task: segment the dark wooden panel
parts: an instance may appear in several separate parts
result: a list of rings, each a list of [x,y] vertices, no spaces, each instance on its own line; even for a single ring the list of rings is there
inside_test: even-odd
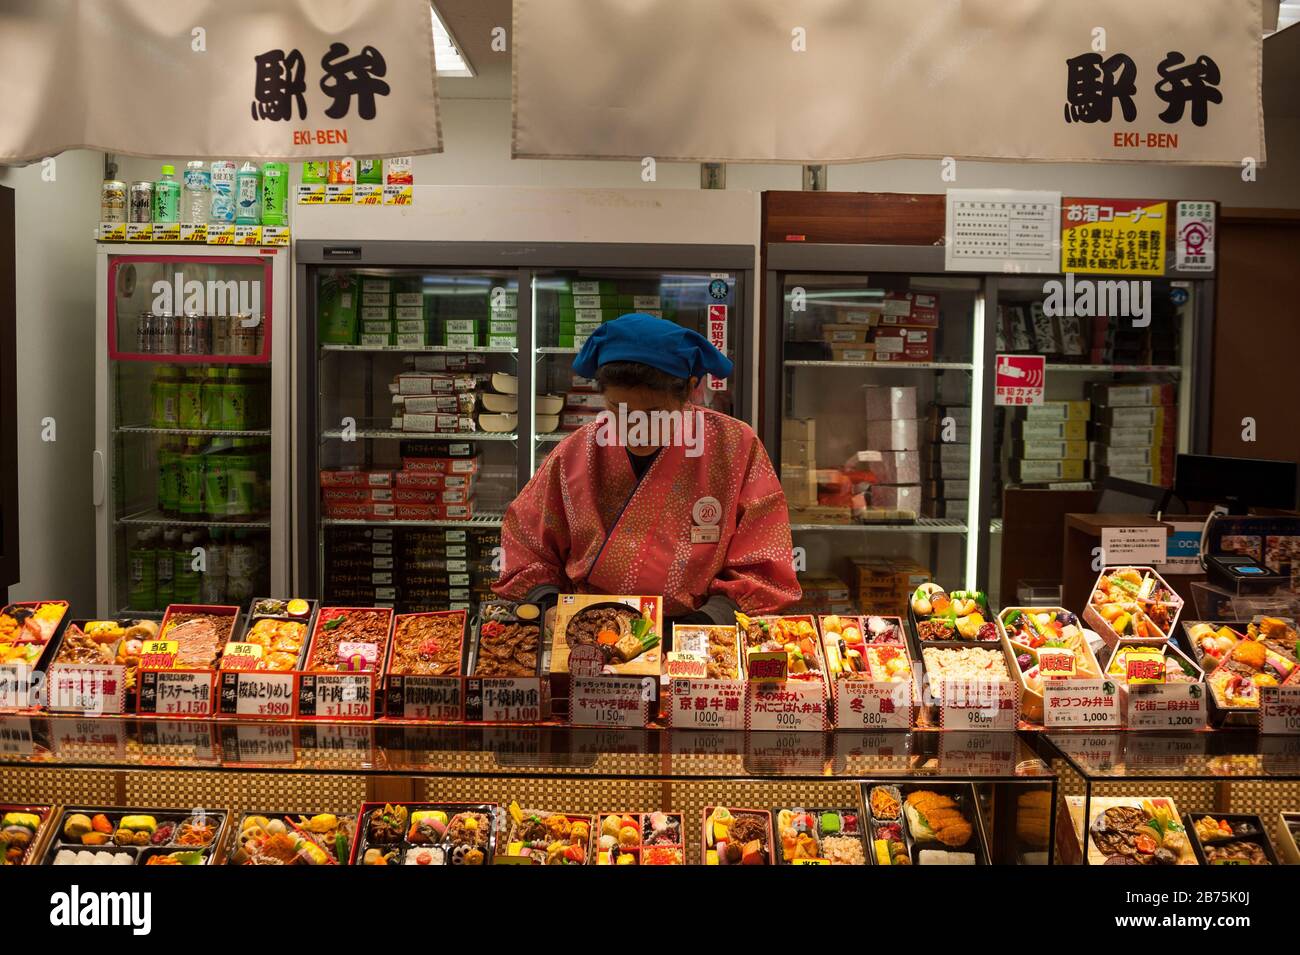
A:
[[[942,244],[945,231],[945,198],[943,194],[913,194],[771,191],[763,193],[764,242],[804,241],[809,242],[863,244],[932,245]],[[788,236],[802,236],[802,240],[790,240]]]
[[[1091,511],[1096,507],[1098,491],[1056,491],[1045,489],[1008,488],[1004,491],[1003,510],[1003,532],[1001,552],[1001,602],[1004,606],[1016,603],[1016,588],[1019,581],[1027,579],[1058,581],[1063,579],[1063,551],[1065,532],[1065,515],[1070,512]]]
[[[8,587],[19,580],[19,539],[16,383],[16,284],[15,193],[12,188],[0,187],[0,597],[6,597]]]

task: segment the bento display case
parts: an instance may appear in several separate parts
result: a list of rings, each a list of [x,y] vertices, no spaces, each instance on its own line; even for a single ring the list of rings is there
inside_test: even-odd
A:
[[[731,246],[535,244],[366,241],[349,244],[300,239],[296,245],[299,332],[298,413],[304,435],[295,460],[295,513],[301,516],[294,548],[298,589],[333,604],[394,607],[402,613],[477,609],[499,573],[500,522],[507,507],[557,442],[595,417],[605,407],[593,382],[574,377],[570,365],[590,333],[626,312],[643,311],[692,328],[711,338],[737,365],[732,381],[703,381],[693,400],[738,416],[751,416],[749,365],[753,345],[744,321],[752,306],[752,247]]]
[[[171,603],[244,604],[255,594],[286,591],[290,574],[289,526],[291,322],[287,321],[289,286],[288,252],[274,249],[232,248],[223,250],[97,245],[96,444],[93,463],[97,548],[97,612],[100,616],[159,615]]]

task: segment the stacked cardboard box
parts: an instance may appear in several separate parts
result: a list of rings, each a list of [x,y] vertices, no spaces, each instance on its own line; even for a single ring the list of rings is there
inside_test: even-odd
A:
[[[845,465],[851,470],[854,515],[861,521],[916,518],[922,506],[920,451],[921,421],[917,419],[916,387],[869,386],[865,389],[866,447]]]
[[[556,294],[557,346],[563,347],[581,348],[588,337],[604,323],[615,319],[624,314],[639,312],[665,318],[665,311],[659,294],[648,292],[634,292],[619,288],[619,284],[612,280],[576,280],[560,279],[548,283],[548,289],[554,289]]]
[[[780,460],[781,464],[781,480],[788,507],[800,509],[817,506],[816,425],[815,419],[788,419],[783,419],[781,435],[782,443]]]
[[[1088,442],[1076,436],[1081,432],[1086,433],[1091,407],[1088,400],[1073,401],[1046,401],[1041,405],[1018,408],[1012,423],[1013,444],[1011,448],[1010,479],[1021,484],[1049,484],[1086,481],[1091,477]]]
[[[854,613],[855,609],[849,585],[838,576],[828,575],[800,575],[800,582],[803,593],[801,600],[786,612],[788,613],[827,614]]]
[[[862,613],[905,616],[911,593],[922,583],[932,579],[931,571],[909,557],[872,557],[852,560],[855,577],[855,590],[854,595],[858,608]]]
[[[1172,485],[1176,438],[1175,387],[1171,384],[1136,384],[1092,383],[1089,388],[1093,419],[1090,452],[1098,479],[1110,476],[1152,485],[1167,486]]]
[[[925,510],[930,517],[965,520],[968,513],[971,422],[971,410],[969,405],[935,403],[930,406],[926,421],[926,445],[924,474]]]

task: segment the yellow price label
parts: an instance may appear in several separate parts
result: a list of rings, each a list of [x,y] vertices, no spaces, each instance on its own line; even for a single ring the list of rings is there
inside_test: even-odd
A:
[[[179,223],[162,223],[160,224],[154,224],[152,236],[152,240],[156,242],[172,242],[179,241],[181,228]]]
[[[207,231],[207,243],[214,245],[230,245],[234,244],[235,234],[235,226],[232,224],[224,224],[220,225],[210,225]]]
[[[354,196],[354,187],[350,184],[331,184],[327,186],[326,199],[326,204],[352,204]]]
[[[411,205],[413,196],[413,186],[409,185],[390,185],[384,187],[384,205]]]
[[[263,648],[261,645],[243,642],[230,642],[225,645],[223,652],[223,656],[243,656],[256,657],[260,658],[263,654]]]
[[[820,858],[815,858],[813,859],[799,859],[791,860],[791,863],[795,865],[828,865],[830,864],[828,860]]]

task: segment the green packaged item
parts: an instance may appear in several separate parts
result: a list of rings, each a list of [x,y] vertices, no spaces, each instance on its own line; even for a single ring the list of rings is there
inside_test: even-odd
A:
[[[184,375],[178,386],[178,415],[179,427],[185,429],[199,429],[203,427],[202,404],[203,373],[198,370],[191,370]]]
[[[243,369],[231,368],[222,387],[222,429],[227,430],[250,430],[249,416],[254,397],[255,385],[248,379],[247,374]]]
[[[214,519],[225,518],[229,492],[227,460],[223,452],[213,452],[206,456],[204,477],[205,483],[205,507],[207,516]]]
[[[222,429],[225,373],[221,368],[207,368],[201,389],[201,427],[205,429]]]
[[[262,207],[262,225],[283,226],[288,225],[288,194],[289,168],[287,162],[265,162],[262,168],[263,184]]]
[[[200,442],[190,441],[180,458],[180,473],[181,477],[180,494],[177,511],[183,518],[201,518],[204,514],[205,470],[205,461]]]
[[[246,453],[247,449],[240,446],[226,453],[226,479],[228,490],[226,509],[226,517],[245,517],[255,514],[259,495],[257,475],[258,458],[256,454]]]
[[[357,163],[356,182],[360,184],[383,184],[382,159],[359,159]]]
[[[360,337],[360,345],[368,347],[385,347],[393,344],[391,332],[387,333],[363,333]]]
[[[157,592],[156,588],[157,578],[156,553],[148,531],[140,531],[128,552],[128,605],[131,610],[150,611],[156,609]]]
[[[488,335],[515,335],[517,331],[517,323],[513,320],[503,320],[493,319],[489,322]]]
[[[303,162],[302,179],[303,184],[324,184],[328,182],[328,161],[307,161]]]
[[[318,333],[321,342],[327,344],[355,344],[358,332],[359,308],[359,290],[356,276],[345,273],[332,273],[322,277],[318,286]]]
[[[155,428],[174,429],[179,427],[179,377],[175,370],[168,368],[159,368],[151,385],[152,405],[151,425]]]
[[[477,321],[473,319],[447,319],[444,323],[444,331],[449,334],[476,334],[477,330]]]

